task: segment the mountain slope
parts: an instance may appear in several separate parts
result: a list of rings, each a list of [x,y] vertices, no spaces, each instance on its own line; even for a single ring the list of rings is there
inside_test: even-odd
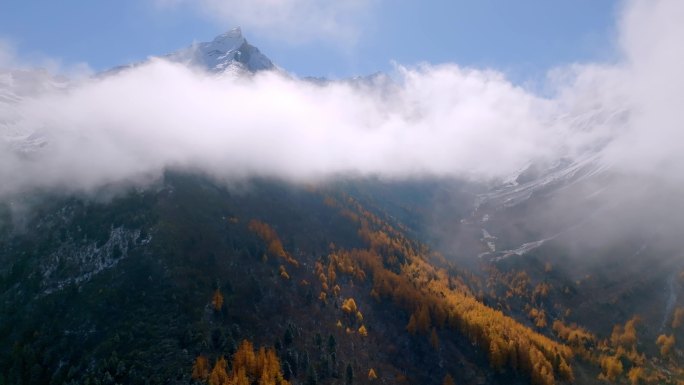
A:
[[[364,383],[371,368],[387,382],[438,383],[448,373],[471,382],[500,383],[504,380],[488,369],[485,354],[451,329],[438,330],[440,349],[430,347],[429,334],[405,332],[410,315],[390,301],[374,299],[371,269],[342,256],[367,247],[355,224],[331,203],[327,194],[272,182],[254,181],[246,190],[234,192],[195,175],[170,174],[157,191],[133,192],[106,204],[72,199],[52,199],[42,204],[36,216],[26,222],[26,227],[3,230],[0,257],[4,267],[0,276],[3,354],[1,371],[11,383],[83,383],[89,379],[107,382],[111,376],[116,382],[189,383],[193,359],[201,353],[213,358],[233,352],[238,341],[247,338],[262,346],[275,346],[282,360],[288,362],[294,383],[302,383],[309,377],[308,366],[313,365],[319,383],[335,383],[350,364],[358,383]],[[210,299],[217,288],[224,294],[225,306],[214,311]],[[335,340],[335,354],[317,345],[319,338],[329,341]],[[346,312],[343,305],[352,297],[360,314]],[[275,234],[284,251],[280,251],[265,234]],[[292,343],[282,340],[289,329],[294,336]],[[57,311],[61,315],[49,323],[42,322]],[[330,266],[338,266],[336,279],[331,277]],[[325,268],[325,283],[320,277],[319,268]],[[83,255],[100,263],[84,263]],[[366,337],[359,330],[362,325],[367,331]]]

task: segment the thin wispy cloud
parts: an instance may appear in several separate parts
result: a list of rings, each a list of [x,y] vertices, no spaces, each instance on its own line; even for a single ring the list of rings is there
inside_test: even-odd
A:
[[[359,37],[363,29],[364,23],[378,0],[256,0],[250,1],[228,0],[154,0],[159,7],[172,9],[182,7],[192,9],[209,19],[219,22],[223,25],[240,25],[246,30],[285,43],[296,44],[320,41],[346,46],[353,45]]]
[[[17,50],[17,46],[13,40],[0,35],[0,71],[38,69],[42,71],[46,71],[54,75],[62,75],[77,79],[88,77],[94,74],[94,70],[85,62],[67,63],[59,58],[50,57],[40,54],[23,55]]]
[[[16,66],[16,53],[14,45],[6,38],[0,37],[0,68],[8,68]]]

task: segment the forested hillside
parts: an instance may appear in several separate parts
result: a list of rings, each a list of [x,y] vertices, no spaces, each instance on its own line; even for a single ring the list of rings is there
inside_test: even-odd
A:
[[[679,378],[676,338],[681,329],[684,312],[677,308],[671,331],[652,341],[643,341],[638,316],[602,335],[575,323],[568,301],[577,300],[577,284],[567,281],[549,257],[525,256],[525,263],[512,259],[467,270],[410,234],[417,233],[394,215],[400,212],[420,223],[408,199],[403,207],[374,205],[360,190],[389,188],[378,181],[358,181],[342,186],[300,186],[264,180],[226,187],[201,176],[169,172],[161,184],[152,189],[125,192],[102,200],[42,196],[26,197],[21,204],[31,204],[31,211],[6,210],[2,235],[0,371],[5,384],[160,384],[171,383],[248,384],[337,384],[394,383],[401,384],[596,383],[601,381],[658,383]]]

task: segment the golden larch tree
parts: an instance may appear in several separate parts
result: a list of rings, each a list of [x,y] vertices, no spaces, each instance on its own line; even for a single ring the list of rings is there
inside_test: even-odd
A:
[[[637,385],[641,383],[642,379],[644,379],[643,367],[632,367],[629,372],[627,376],[629,380],[631,385]]]
[[[368,373],[368,378],[371,382],[372,381],[378,378],[378,377],[374,369],[372,368],[371,368]]]
[[[351,314],[355,314],[358,310],[355,300],[352,298],[348,298],[343,302],[342,306],[342,310],[346,313]]]
[[[455,385],[455,382],[452,376],[448,373],[444,377],[442,385]]]
[[[612,356],[604,356],[600,358],[600,365],[602,369],[602,372],[599,376],[599,378],[609,381],[615,381],[623,372],[623,367],[622,363],[618,357]]]
[[[217,312],[221,310],[224,302],[224,298],[220,290],[220,289],[217,288],[212,298],[212,305],[215,311],[217,311]]]
[[[657,338],[656,343],[660,348],[660,352],[663,357],[669,356],[675,343],[675,338],[673,334],[669,336],[662,334]]]
[[[684,307],[677,307],[674,312],[673,317],[672,326],[673,330],[678,328],[684,324]]]
[[[209,377],[209,385],[230,385],[229,377],[226,371],[226,367],[227,363],[222,355],[216,362],[214,367]]]
[[[192,378],[196,380],[206,381],[209,376],[209,362],[206,356],[201,355],[196,357],[192,370]]]

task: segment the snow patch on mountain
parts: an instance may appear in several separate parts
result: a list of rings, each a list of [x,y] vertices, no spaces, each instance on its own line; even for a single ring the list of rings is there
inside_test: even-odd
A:
[[[477,207],[487,204],[502,207],[510,207],[521,203],[527,200],[535,193],[545,189],[560,188],[599,174],[605,171],[609,168],[605,163],[601,162],[601,154],[597,153],[578,160],[561,159],[546,167],[540,167],[536,165],[531,165],[512,180],[478,197]]]
[[[128,257],[132,248],[148,244],[151,240],[150,236],[143,238],[140,230],[131,230],[120,227],[110,229],[109,239],[101,246],[95,241],[84,243],[76,241],[67,242],[45,258],[41,268],[43,291],[42,295],[46,295],[63,289],[67,286],[73,284],[80,284],[88,281],[94,276],[117,265],[122,260]]]
[[[20,106],[23,102],[40,95],[53,92],[59,92],[68,88],[70,83],[67,78],[54,76],[45,70],[12,70],[8,71],[0,71],[0,150],[13,151],[26,155],[39,149],[47,144],[47,138],[42,134],[26,127]]]
[[[631,118],[629,111],[624,107],[626,103],[615,103],[616,107],[610,107],[601,101],[593,101],[591,107],[581,103],[549,120],[548,126],[564,138],[562,141],[564,148],[555,149],[552,153],[556,154],[556,158],[532,160],[516,172],[501,180],[494,188],[478,197],[477,208],[484,207],[495,210],[515,206],[528,200],[536,193],[561,189],[593,177],[607,173],[613,168],[604,155],[606,149],[624,130]]]

